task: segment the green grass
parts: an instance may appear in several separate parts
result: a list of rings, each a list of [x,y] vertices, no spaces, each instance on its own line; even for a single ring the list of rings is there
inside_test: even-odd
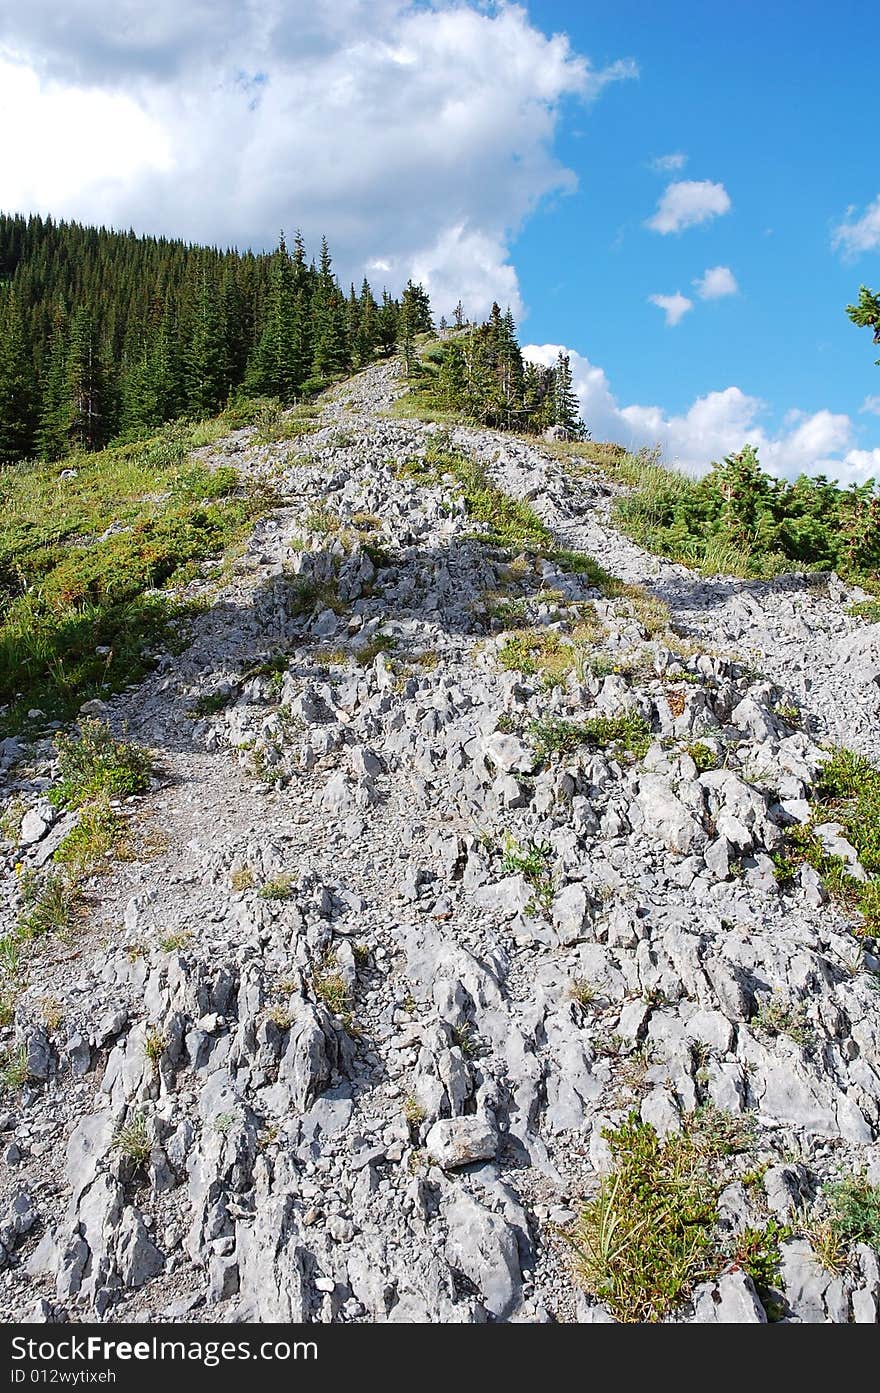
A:
[[[530,839],[524,847],[520,845],[509,835],[504,842],[501,870],[506,875],[522,874],[534,892],[536,904],[542,909],[546,911],[551,904],[555,886],[553,877],[550,870],[550,858],[552,854],[552,848],[549,844]]]
[[[81,810],[79,822],[66,836],[54,853],[54,863],[67,867],[72,879],[84,876],[103,866],[111,859],[125,857],[127,850],[126,821],[108,805],[106,798],[100,798]]]
[[[880,772],[864,757],[848,749],[840,747],[834,749],[822,767],[813,791],[815,802],[810,823],[790,828],[786,833],[782,847],[773,853],[777,879],[784,885],[794,877],[800,865],[809,863],[821,876],[827,892],[833,897],[860,910],[867,932],[875,934],[880,930]],[[829,821],[839,822],[870,878],[866,881],[854,880],[842,859],[828,854],[814,831],[814,827]]]
[[[324,956],[320,964],[313,972],[311,985],[315,998],[320,1002],[333,1014],[339,1017],[347,1029],[351,1021],[350,1008],[351,994],[348,986],[339,969],[335,954],[331,951]]]
[[[22,877],[22,906],[14,933],[19,941],[26,942],[53,933],[64,933],[74,921],[78,910],[79,898],[77,887],[64,876],[54,871],[42,877],[34,874],[26,879]]]
[[[22,1087],[28,1081],[29,1075],[26,1047],[23,1045],[11,1053],[4,1053],[0,1065],[0,1083],[5,1089],[12,1091]]]
[[[650,1125],[643,1124],[634,1113],[621,1128],[603,1131],[611,1150],[615,1167],[602,1181],[598,1194],[583,1207],[571,1235],[576,1275],[587,1290],[605,1304],[613,1316],[621,1322],[659,1322],[679,1305],[698,1282],[711,1275],[717,1266],[714,1231],[718,1218],[718,1187],[708,1175],[705,1149],[690,1129],[661,1140]]]
[[[284,901],[292,898],[294,884],[292,876],[288,874],[281,874],[261,885],[258,894],[259,898],[270,901]]]
[[[143,1166],[149,1158],[152,1146],[149,1128],[145,1116],[136,1112],[115,1130],[112,1143],[113,1148],[139,1168]]]
[[[864,1173],[826,1186],[825,1193],[830,1209],[830,1221],[841,1242],[849,1246],[859,1243],[865,1243],[880,1253],[880,1185],[870,1185]]]
[[[685,746],[685,751],[693,761],[696,766],[698,774],[719,768],[719,758],[716,752],[709,746],[702,742],[698,741]]]
[[[873,599],[853,604],[848,611],[851,616],[860,618],[870,624],[880,624],[880,600]]]
[[[172,646],[189,609],[174,595],[174,587],[192,577],[195,563],[217,555],[247,535],[256,517],[272,503],[267,495],[243,487],[235,470],[225,465],[213,471],[187,458],[191,449],[217,439],[230,427],[223,416],[206,423],[171,423],[152,438],[53,463],[35,462],[7,467],[0,475],[0,702],[12,707],[4,723],[14,728],[33,705],[56,717],[70,716],[85,698],[119,689],[148,671],[154,650]]]

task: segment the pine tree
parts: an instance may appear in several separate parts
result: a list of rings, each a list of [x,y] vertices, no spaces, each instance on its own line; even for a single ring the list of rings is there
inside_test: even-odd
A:
[[[303,368],[300,349],[294,333],[296,300],[293,269],[282,234],[279,246],[274,256],[263,330],[248,369],[247,382],[249,389],[278,398],[287,406],[295,401],[303,379]]]
[[[216,285],[205,268],[200,275],[194,310],[194,319],[185,362],[186,397],[188,410],[198,416],[215,415],[226,398],[228,386],[228,365],[226,359],[226,337],[221,302]]]
[[[45,373],[37,441],[40,454],[47,459],[59,459],[66,454],[69,447],[67,431],[67,401],[66,378],[67,343],[66,323],[59,314],[55,321],[48,357],[48,365]]]
[[[398,338],[398,328],[399,306],[386,289],[382,297],[382,303],[377,315],[377,331],[378,343],[383,353],[389,354],[394,351]]]
[[[80,306],[75,312],[71,323],[65,363],[63,418],[69,446],[81,452],[102,448],[114,431],[113,390],[110,373],[101,348],[98,324],[90,309]]]
[[[873,343],[880,344],[880,296],[862,284],[859,291],[859,300],[857,305],[850,305],[846,306],[846,312],[851,321],[858,327],[867,327],[873,329]],[[880,366],[880,358],[875,362]]]
[[[408,315],[413,335],[423,332],[433,332],[434,328],[428,294],[421,284],[415,284],[410,278],[404,290],[401,306],[401,312]]]
[[[312,300],[313,344],[312,370],[316,378],[323,380],[344,371],[349,363],[345,318],[345,301],[337,285],[332,272],[332,266],[327,240],[323,237],[321,247],[320,267]]]
[[[24,321],[16,297],[8,296],[0,321],[0,462],[21,460],[30,456],[34,448],[37,422],[36,397],[34,389],[32,356],[25,336]]]
[[[360,316],[357,340],[355,348],[357,360],[361,365],[368,363],[374,356],[379,339],[378,308],[370,286],[366,278],[363,279],[360,296]]]
[[[587,433],[580,415],[579,401],[573,387],[573,381],[569,356],[560,350],[554,370],[553,391],[553,406],[554,414],[553,425],[569,439],[583,439]]]
[[[464,313],[461,300],[459,299],[453,312],[455,328],[458,330],[462,329],[464,322]]]

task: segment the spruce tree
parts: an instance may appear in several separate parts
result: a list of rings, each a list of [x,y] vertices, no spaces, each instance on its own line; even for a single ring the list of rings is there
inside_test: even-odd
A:
[[[37,425],[36,396],[34,389],[32,356],[25,335],[24,323],[19,304],[15,297],[7,295],[0,316],[0,463],[28,458],[33,452]]]
[[[204,268],[199,278],[194,308],[192,328],[185,363],[187,409],[196,416],[213,415],[218,411],[226,398],[228,386],[228,367],[226,357],[226,336],[221,301],[215,282]]]
[[[573,387],[573,381],[569,356],[560,350],[554,370],[553,391],[554,426],[569,439],[583,439],[587,433],[580,415],[579,401]]]
[[[71,323],[65,363],[63,419],[69,447],[81,451],[101,449],[113,432],[113,386],[109,369],[102,352],[97,321],[90,309],[80,305],[75,311]]]
[[[69,446],[67,427],[68,419],[66,377],[67,339],[66,324],[59,314],[55,320],[48,356],[48,364],[45,372],[37,440],[39,451],[42,457],[52,460],[61,458],[67,453]]]
[[[858,327],[867,327],[873,329],[873,340],[874,344],[880,344],[880,294],[875,293],[866,286],[862,285],[859,291],[859,304],[846,306],[846,312],[851,321]],[[875,362],[880,366],[880,358]]]

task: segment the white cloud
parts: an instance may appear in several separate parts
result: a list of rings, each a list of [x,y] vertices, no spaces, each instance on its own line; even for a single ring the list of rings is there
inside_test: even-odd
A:
[[[630,449],[659,444],[667,461],[689,473],[704,475],[712,463],[750,443],[758,448],[761,463],[769,472],[792,479],[800,473],[825,474],[846,484],[880,476],[880,448],[866,450],[855,446],[855,427],[849,416],[821,410],[810,415],[797,411],[788,413],[784,430],[771,434],[759,423],[766,404],[735,386],[701,396],[683,414],[669,415],[657,406],[619,405],[603,370],[575,351],[556,344],[526,346],[525,356],[548,367],[554,363],[560,350],[570,355],[574,386],[580,401],[582,414],[595,440],[611,439]]]
[[[693,308],[693,302],[678,291],[673,295],[654,294],[648,297],[649,301],[664,311],[667,325],[674,326],[678,324],[685,314]]]
[[[676,152],[654,158],[651,162],[651,167],[654,171],[662,173],[671,173],[681,170],[687,162],[687,157],[684,153]]]
[[[738,294],[739,287],[735,277],[730,269],[725,266],[716,266],[705,271],[702,277],[695,279],[693,283],[700,298],[704,300],[712,300]]]
[[[561,35],[545,36],[520,5],[436,0],[428,6],[396,0],[128,0],[31,0],[4,9],[0,56],[0,122],[17,137],[5,143],[0,168],[0,206],[239,246],[272,246],[279,230],[301,227],[311,247],[326,232],[342,279],[359,278],[368,265],[387,265],[399,282],[420,273],[447,314],[461,289],[467,313],[480,316],[496,298],[522,311],[508,247],[518,227],[545,197],[575,188],[575,175],[556,160],[553,145],[563,100],[593,101],[607,84],[635,75],[635,64],[620,61],[598,71]]]
[[[668,185],[658,203],[657,212],[645,223],[648,227],[664,235],[681,231],[727,213],[732,206],[730,198],[723,184],[705,181],[676,181]]]
[[[860,413],[869,413],[880,416],[880,395],[868,395],[860,408]]]
[[[846,218],[835,230],[833,238],[833,247],[842,249],[845,256],[854,257],[865,251],[880,249],[880,196],[879,194],[860,217],[853,218],[857,210],[853,207],[848,210]]]

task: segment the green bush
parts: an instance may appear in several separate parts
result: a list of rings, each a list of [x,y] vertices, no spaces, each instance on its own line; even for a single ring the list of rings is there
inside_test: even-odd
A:
[[[58,757],[58,783],[52,793],[53,800],[72,808],[78,808],[100,797],[122,797],[145,791],[149,786],[152,769],[152,759],[148,751],[115,738],[105,724],[94,720],[82,721],[79,736],[58,733],[55,740]]]
[[[880,500],[874,480],[845,489],[821,476],[801,476],[792,483],[761,471],[755,447],[748,445],[713,466],[699,481],[646,462],[642,468],[630,468],[633,491],[615,505],[617,523],[640,543],[670,558],[710,573],[723,572],[764,579],[791,569],[835,571],[848,578],[868,580],[875,577],[880,567]]]

